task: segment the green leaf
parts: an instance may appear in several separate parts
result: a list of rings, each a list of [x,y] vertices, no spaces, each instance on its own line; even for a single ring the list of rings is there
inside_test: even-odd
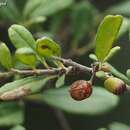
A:
[[[96,37],[96,49],[95,53],[99,61],[103,62],[104,59],[107,55],[112,47],[114,41],[117,37],[119,30],[123,20],[123,17],[119,15],[109,15],[105,17],[101,23],[98,29]]]
[[[110,93],[103,88],[98,87],[94,87],[92,95],[87,99],[82,101],[76,101],[71,98],[69,94],[69,88],[63,87],[65,88],[61,87],[63,88],[56,89],[52,89],[44,91],[43,95],[39,96],[39,100],[45,101],[46,103],[54,107],[56,107],[60,109],[70,113],[81,114],[86,115],[84,114],[91,115],[97,115],[102,114],[109,111],[110,110],[118,105],[119,98],[116,96]]]
[[[21,17],[20,13],[15,4],[14,0],[10,0],[12,1],[8,0],[7,3],[8,6],[4,6],[3,9],[1,6],[0,10],[1,14],[0,12],[0,16],[4,19],[14,22],[19,22],[21,18]]]
[[[1,102],[0,105],[0,126],[10,126],[15,125],[22,124],[24,120],[24,115],[23,106],[22,106],[15,102]]]
[[[101,78],[101,79],[105,78],[106,75],[104,71],[100,71],[96,72],[96,77]]]
[[[3,66],[4,67],[7,69],[10,69],[12,66],[12,59],[10,51],[8,48],[5,43],[0,43],[0,62]]]
[[[130,80],[130,69],[128,69],[126,73],[127,76]]]
[[[18,125],[16,126],[15,126],[9,130],[27,130],[23,127],[24,126]]]
[[[30,77],[14,81],[10,83],[8,83],[4,85],[0,88],[0,99],[3,100],[12,100],[24,97],[24,96],[29,95],[33,93],[39,92],[45,85],[49,80],[55,78],[55,76],[50,76],[46,77],[40,76],[34,76]]]
[[[123,22],[119,31],[118,37],[120,37],[126,33],[129,29],[130,23],[128,18],[123,18]]]
[[[129,9],[130,5],[130,1],[129,0],[125,0],[125,1],[119,3],[114,5],[115,6],[109,6],[111,7],[107,10],[107,14],[108,13],[120,14],[130,16],[130,7]]]
[[[31,48],[23,47],[25,48],[21,48],[17,49],[16,53],[15,53],[18,60],[22,62],[22,63],[30,66],[34,68],[35,68],[36,62],[36,55],[32,49]]]
[[[51,39],[47,37],[42,37],[44,38],[38,39],[36,42],[36,46],[37,44],[36,50],[38,54],[44,57],[59,56],[61,55],[61,50],[59,45]]]
[[[56,88],[58,88],[64,85],[65,81],[65,74],[61,75],[63,76],[60,76],[56,82]]]
[[[71,24],[71,28],[73,36],[73,42],[77,44],[86,34],[91,29],[93,25],[94,16],[96,12],[95,9],[92,4],[87,1],[83,1],[81,2],[76,4],[72,10],[71,19],[72,17]]]
[[[32,35],[25,27],[20,25],[15,24],[11,26],[8,31],[9,35],[9,37],[11,41],[16,48],[28,47],[32,47],[30,48],[34,49],[36,48],[36,43]]]
[[[119,51],[120,51],[120,47],[118,46],[114,47],[109,51],[109,52],[107,56],[105,57],[104,62],[105,62],[109,60]]]
[[[49,16],[57,12],[66,8],[72,4],[73,2],[73,0],[52,0],[54,1],[50,0],[28,0],[28,1],[25,7],[24,11],[23,15],[24,13],[24,17],[28,18],[32,17],[33,19],[33,17],[42,16]]]
[[[94,61],[98,61],[98,60],[95,54],[89,54],[89,58],[93,60]]]
[[[130,81],[127,76],[122,73],[116,69],[116,68],[109,64],[108,65],[109,69],[112,74],[117,77],[123,80],[126,84],[130,85]]]
[[[130,130],[130,126],[127,125],[122,123],[116,122],[113,123],[109,125],[109,130]]]
[[[24,22],[23,21],[23,25],[26,25],[24,26],[29,27],[35,24],[38,24],[43,22],[46,21],[46,17],[42,16],[38,16],[34,18],[31,18],[28,20]]]

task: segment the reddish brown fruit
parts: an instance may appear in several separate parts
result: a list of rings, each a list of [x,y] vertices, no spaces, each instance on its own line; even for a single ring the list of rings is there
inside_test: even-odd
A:
[[[92,93],[92,87],[90,83],[84,80],[77,80],[79,81],[75,81],[71,86],[70,90],[70,94],[72,98],[78,101],[80,101],[89,97]]]

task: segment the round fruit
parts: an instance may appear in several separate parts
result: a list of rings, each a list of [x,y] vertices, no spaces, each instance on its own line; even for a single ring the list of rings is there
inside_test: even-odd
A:
[[[70,94],[72,98],[78,101],[80,101],[89,97],[92,93],[92,85],[88,82],[84,80],[77,80],[79,81],[75,81],[71,86],[70,90]]]
[[[126,85],[121,79],[113,77],[109,77],[106,81],[105,79],[104,85],[106,89],[114,94],[119,95],[123,94],[126,90],[127,90]]]

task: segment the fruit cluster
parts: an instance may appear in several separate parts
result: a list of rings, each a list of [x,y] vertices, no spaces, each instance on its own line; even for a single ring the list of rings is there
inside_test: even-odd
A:
[[[104,75],[105,73],[103,80],[104,78],[104,87],[110,92],[116,95],[120,95],[124,93],[127,89],[126,85],[124,81],[118,78],[111,75],[109,77],[110,70],[107,64],[105,64],[107,63],[103,64],[100,70],[104,72]],[[72,84],[69,91],[71,96],[74,100],[80,101],[85,99],[91,96],[92,92],[92,82],[90,81],[80,80],[78,80],[73,83]],[[97,72],[99,71],[98,69]]]

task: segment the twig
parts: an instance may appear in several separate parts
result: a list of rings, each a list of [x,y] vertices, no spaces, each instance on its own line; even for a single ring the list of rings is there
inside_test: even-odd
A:
[[[65,117],[63,112],[57,109],[53,108],[53,109],[58,120],[62,128],[62,130],[73,130],[70,128],[70,124],[69,126],[68,122]]]
[[[85,66],[75,62],[70,59],[66,59],[58,57],[53,57],[53,59],[61,61],[62,63],[68,66],[71,66],[78,69],[79,71],[83,72],[88,73],[92,72],[92,68],[88,67]]]
[[[61,61],[63,64],[67,66],[68,67],[61,68],[57,68],[43,69],[27,70],[21,70],[13,68],[9,70],[11,71],[8,72],[0,73],[0,77],[8,77],[12,76],[16,74],[23,75],[57,75],[57,74],[59,75],[65,73],[66,75],[71,74],[77,74],[77,72],[80,73],[90,73],[92,72],[92,68],[88,67],[85,66],[75,62],[70,59],[65,59],[57,57],[53,57],[53,59]]]

